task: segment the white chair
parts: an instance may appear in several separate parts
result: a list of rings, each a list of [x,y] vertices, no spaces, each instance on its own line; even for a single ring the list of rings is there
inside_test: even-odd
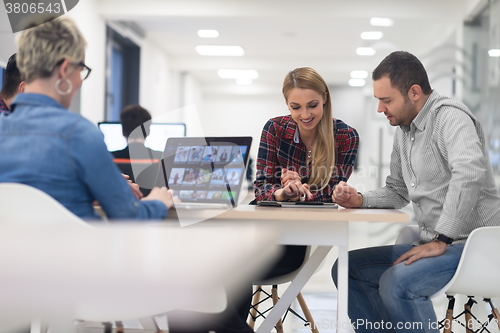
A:
[[[90,228],[90,225],[78,217],[68,210],[61,204],[49,195],[31,186],[17,183],[0,183],[0,221],[3,223],[14,223],[18,224],[22,223],[52,225],[60,224],[65,225],[69,223],[79,225],[86,228]]]
[[[458,294],[469,296],[469,300],[464,306],[465,322],[470,325],[477,325],[472,320],[470,309],[475,302],[471,297],[480,297],[491,306],[491,314],[488,321],[482,325],[485,325],[494,318],[500,329],[500,315],[490,298],[496,297],[500,297],[500,258],[498,255],[500,252],[500,226],[493,227],[484,227],[476,229],[470,234],[465,244],[463,252],[456,271],[451,280],[439,291],[430,298],[434,298],[440,295],[444,292],[449,299],[449,303],[445,319],[441,320],[441,325],[445,332],[451,332],[451,324],[453,320],[453,308],[455,300],[455,296]],[[419,230],[418,226],[407,226],[401,232],[395,244],[411,243],[419,239]]]
[[[279,299],[278,294],[278,285],[287,283],[293,281],[309,257],[312,251],[311,246],[307,246],[304,258],[304,261],[300,267],[293,272],[267,280],[258,282],[252,300],[252,304],[248,321],[249,326],[253,329],[257,318],[260,317],[265,317],[265,314],[272,309],[272,307],[264,311],[259,311],[258,306],[268,299],[272,298],[273,305],[276,305]],[[289,312],[290,312],[306,322],[310,323],[309,327],[312,333],[320,333],[314,324],[315,323],[311,313],[300,291],[297,296],[297,300],[305,317],[305,320],[295,311],[289,307],[283,318],[278,320],[278,322],[275,327],[277,333],[283,333],[283,321]],[[262,289],[262,285],[271,285],[271,294]],[[324,262],[324,260],[316,270],[316,272],[320,270]],[[264,299],[260,299],[262,292],[267,296]]]
[[[186,228],[170,225],[166,225],[106,224],[93,227],[81,220],[44,192],[23,184],[0,183],[0,266],[3,270],[0,286],[2,297],[0,304],[0,321],[4,330],[28,322],[34,318],[43,318],[52,324],[56,322],[64,326],[51,325],[52,332],[71,332],[74,317],[95,322],[108,322],[123,319],[143,318],[175,309],[183,309],[201,312],[216,313],[223,311],[226,306],[226,291],[232,295],[251,278],[260,274],[259,268],[265,269],[279,253],[275,243],[280,232],[271,230],[262,236],[258,229],[251,226],[199,226]],[[143,327],[159,331],[156,323],[142,319]],[[47,327],[38,323],[31,326],[44,331]],[[244,267],[234,270],[241,262],[245,262]],[[117,332],[123,329],[117,325]],[[223,261],[213,259],[223,257]]]

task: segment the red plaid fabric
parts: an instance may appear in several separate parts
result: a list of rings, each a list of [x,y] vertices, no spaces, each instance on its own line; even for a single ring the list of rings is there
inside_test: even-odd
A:
[[[9,108],[7,106],[2,98],[0,96],[0,113],[4,113],[9,114],[10,112]]]
[[[282,188],[280,178],[282,169],[284,168],[298,172],[302,178],[302,183],[307,183],[311,170],[311,162],[306,167],[307,148],[300,138],[298,143],[294,143],[294,136],[298,126],[290,116],[281,116],[269,120],[264,127],[261,136],[257,161],[257,173],[254,185],[255,196],[257,201],[267,201],[274,200],[274,192],[278,189]],[[313,197],[312,201],[331,202],[331,195],[336,184],[341,181],[347,181],[353,170],[359,143],[359,137],[357,131],[340,120],[333,118],[335,145],[335,166],[328,185],[322,191],[312,191]]]

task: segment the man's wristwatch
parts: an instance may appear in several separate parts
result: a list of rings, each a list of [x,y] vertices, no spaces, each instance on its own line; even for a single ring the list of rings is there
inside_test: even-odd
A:
[[[451,238],[439,233],[436,233],[432,240],[433,241],[440,241],[445,243],[449,245],[452,244],[454,240]]]

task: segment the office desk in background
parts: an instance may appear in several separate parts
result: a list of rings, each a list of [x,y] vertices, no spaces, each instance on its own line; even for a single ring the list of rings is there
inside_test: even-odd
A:
[[[337,332],[349,333],[349,321],[347,312],[348,296],[348,223],[361,221],[372,222],[409,222],[409,216],[397,210],[377,209],[329,209],[262,207],[251,205],[247,206],[239,206],[233,209],[225,211],[219,210],[180,210],[176,212],[181,225],[188,225],[203,221],[234,224],[245,221],[257,226],[264,236],[268,228],[281,230],[281,235],[278,240],[279,244],[290,245],[309,245],[318,246],[307,261],[297,276],[284,293],[277,304],[257,330],[257,333],[267,333],[271,330],[324,259],[333,246],[338,246],[339,250],[338,267]],[[176,214],[169,214],[169,217],[174,218]]]

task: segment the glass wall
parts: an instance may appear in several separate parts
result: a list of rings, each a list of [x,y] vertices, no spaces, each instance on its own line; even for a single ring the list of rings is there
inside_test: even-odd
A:
[[[500,0],[492,0],[472,22],[466,22],[464,26],[463,61],[462,68],[463,76],[462,80],[463,92],[463,101],[471,110],[480,121],[484,129],[490,158],[496,178],[497,187],[500,188]]]

